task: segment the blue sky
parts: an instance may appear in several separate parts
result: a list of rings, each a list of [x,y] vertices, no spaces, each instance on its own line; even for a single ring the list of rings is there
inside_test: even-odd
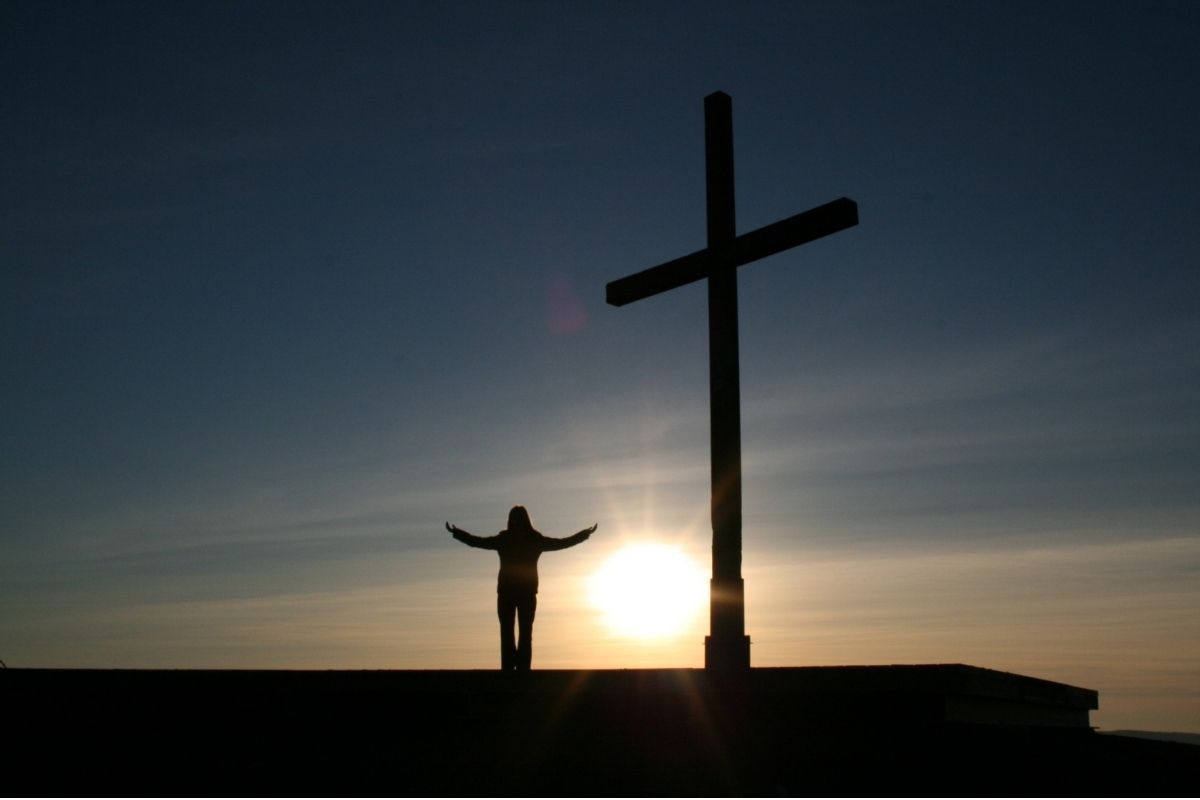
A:
[[[33,4],[7,6],[0,29],[1,350],[0,655],[10,666],[492,667],[492,556],[458,547],[440,527],[447,518],[478,534],[498,531],[511,504],[524,503],[551,536],[601,524],[587,546],[545,557],[536,662],[544,666],[700,665],[703,619],[677,642],[633,643],[602,633],[580,587],[602,560],[625,542],[668,541],[706,562],[708,484],[706,295],[699,284],[619,309],[604,305],[604,283],[704,245],[702,97],[718,89],[733,96],[739,232],[846,195],[859,202],[859,227],[740,270],[747,622],[757,665],[961,661],[1099,688],[1099,725],[1200,731],[1200,417],[1197,104],[1200,16],[1190,3],[308,4]]]

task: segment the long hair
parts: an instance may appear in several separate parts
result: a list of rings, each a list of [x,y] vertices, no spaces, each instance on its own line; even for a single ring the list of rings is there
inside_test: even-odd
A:
[[[510,533],[532,533],[534,530],[530,516],[528,512],[524,506],[518,505],[511,509],[508,516],[507,529]]]

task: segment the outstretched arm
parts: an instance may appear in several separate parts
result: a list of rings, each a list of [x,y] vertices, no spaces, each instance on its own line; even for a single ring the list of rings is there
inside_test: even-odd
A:
[[[482,537],[474,535],[446,521],[446,528],[452,535],[457,540],[472,547],[495,550],[497,536],[487,537]]]
[[[576,545],[587,540],[599,525],[593,524],[592,526],[570,536],[562,538],[543,537],[543,550],[548,551],[565,549]]]

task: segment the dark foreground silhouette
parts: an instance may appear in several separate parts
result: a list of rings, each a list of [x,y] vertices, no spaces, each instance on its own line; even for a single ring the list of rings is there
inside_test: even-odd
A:
[[[0,699],[3,703],[5,781],[11,792],[34,795],[569,796],[1043,795],[1140,796],[1194,794],[1200,769],[1200,747],[1096,734],[1087,724],[1097,695],[1085,689],[962,665],[753,669],[735,679],[714,677],[701,670],[498,671],[206,671],[0,670]]]
[[[530,670],[532,654],[532,631],[537,605],[538,579],[537,562],[543,552],[566,549],[587,540],[596,529],[596,524],[566,538],[548,538],[535,529],[525,507],[517,505],[510,510],[506,529],[494,536],[486,537],[476,536],[447,522],[446,527],[457,540],[473,547],[497,551],[500,559],[500,567],[497,584],[497,610],[500,626],[502,670]],[[519,642],[514,635],[514,617],[519,629]]]

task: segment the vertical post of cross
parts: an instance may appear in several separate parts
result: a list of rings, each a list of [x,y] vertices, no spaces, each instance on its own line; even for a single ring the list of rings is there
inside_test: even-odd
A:
[[[718,91],[705,98],[707,247],[606,284],[606,300],[610,305],[621,306],[701,280],[708,281],[709,317],[712,553],[712,578],[710,586],[710,634],[705,639],[705,667],[709,673],[741,673],[750,667],[750,639],[745,633],[744,583],[741,575],[742,545],[742,516],[737,268],[859,224],[856,202],[845,197],[736,236],[731,98]]]
[[[745,633],[744,584],[741,574],[742,538],[742,511],[737,267],[733,250],[736,234],[731,97],[719,91],[705,98],[707,248],[712,258],[708,282],[710,383],[711,513],[713,533],[710,596],[710,635],[705,638],[705,666],[708,671],[727,673],[748,669],[750,642]]]

